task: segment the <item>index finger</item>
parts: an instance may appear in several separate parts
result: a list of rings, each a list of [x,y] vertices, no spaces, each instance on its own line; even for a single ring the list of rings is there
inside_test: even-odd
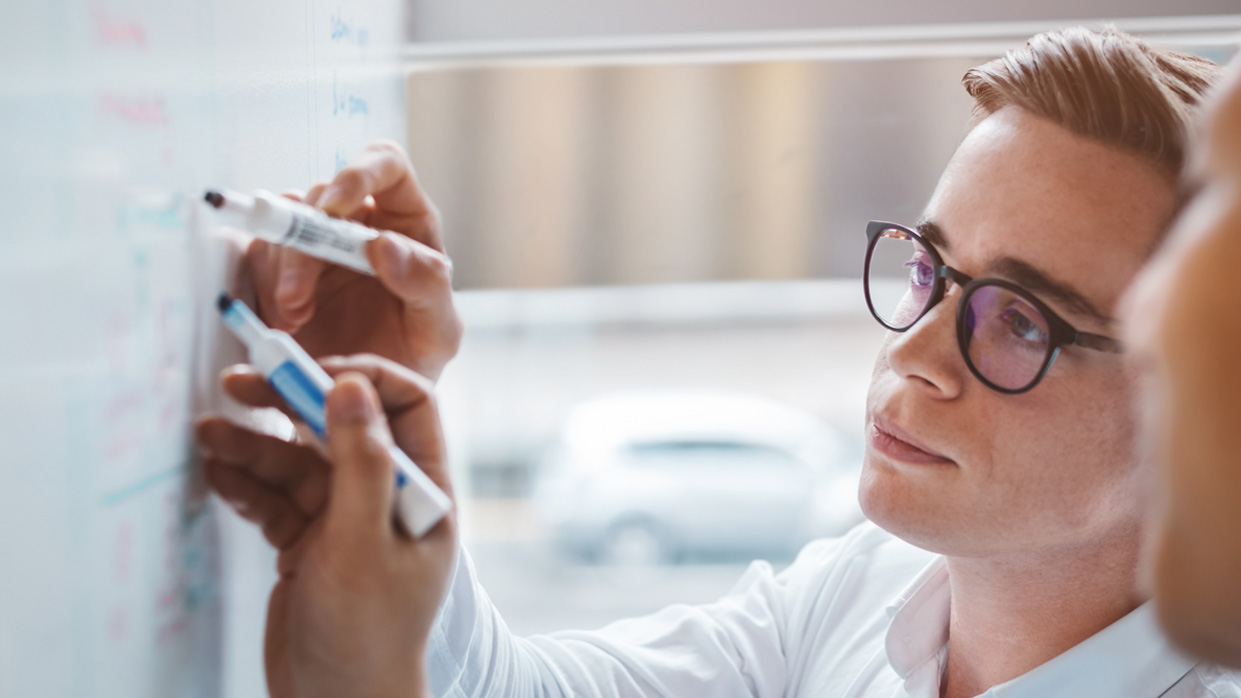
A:
[[[373,199],[375,211],[387,218],[395,216],[432,221],[439,215],[418,182],[411,162],[399,144],[389,140],[380,140],[368,144],[359,155],[337,173],[321,197],[319,204],[322,209],[333,215],[347,217],[367,205],[367,196]],[[410,236],[442,252],[443,244],[438,224],[418,225],[419,235]]]

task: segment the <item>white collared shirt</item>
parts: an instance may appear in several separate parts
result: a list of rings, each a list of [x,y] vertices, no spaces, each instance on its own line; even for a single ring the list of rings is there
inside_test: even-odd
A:
[[[813,542],[778,576],[765,561],[753,563],[729,595],[705,606],[675,605],[646,617],[620,621],[595,632],[570,631],[526,638],[512,636],[478,584],[468,557],[462,553],[450,591],[432,634],[428,663],[432,688],[436,696],[456,698],[597,696],[611,698],[659,697],[664,698],[936,698],[948,647],[949,584],[944,558],[915,548],[866,522],[842,538]],[[1241,698],[1241,674],[1194,661],[1174,650],[1156,627],[1151,605],[1147,603],[1052,661],[983,693],[989,698],[1189,698]]]

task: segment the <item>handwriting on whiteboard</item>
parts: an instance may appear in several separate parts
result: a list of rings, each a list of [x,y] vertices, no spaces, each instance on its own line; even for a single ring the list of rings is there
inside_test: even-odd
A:
[[[96,40],[100,45],[111,46],[125,46],[143,48],[147,47],[147,32],[141,23],[134,19],[117,15],[102,2],[94,2],[90,8],[90,14]]]
[[[351,21],[344,18],[342,9],[338,8],[330,17],[330,39],[335,42],[349,43],[364,48],[369,42],[369,31],[364,27],[357,26]]]
[[[103,113],[135,125],[163,127],[169,125],[170,121],[167,115],[165,101],[163,95],[157,95],[153,97],[137,97],[127,96],[112,92],[99,92],[98,97],[98,108]]]
[[[364,116],[369,114],[369,106],[366,100],[356,95],[339,89],[337,75],[333,72],[333,89],[332,93],[333,111],[333,116],[344,115],[350,117],[360,115]]]

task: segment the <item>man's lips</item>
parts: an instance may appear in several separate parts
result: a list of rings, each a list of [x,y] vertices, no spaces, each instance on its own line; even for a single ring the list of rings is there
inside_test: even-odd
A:
[[[872,446],[880,453],[887,457],[907,463],[924,464],[952,464],[954,461],[924,446],[922,442],[887,419],[879,415],[874,415],[868,437]]]

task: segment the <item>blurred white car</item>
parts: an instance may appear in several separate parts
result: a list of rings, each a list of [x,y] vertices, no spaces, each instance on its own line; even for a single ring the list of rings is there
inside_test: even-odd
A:
[[[608,564],[659,564],[694,558],[790,555],[813,537],[840,534],[863,519],[856,496],[861,465],[861,445],[810,414],[764,399],[733,394],[695,391],[648,391],[616,394],[585,402],[572,410],[536,471],[535,505],[561,545],[579,555]]]

